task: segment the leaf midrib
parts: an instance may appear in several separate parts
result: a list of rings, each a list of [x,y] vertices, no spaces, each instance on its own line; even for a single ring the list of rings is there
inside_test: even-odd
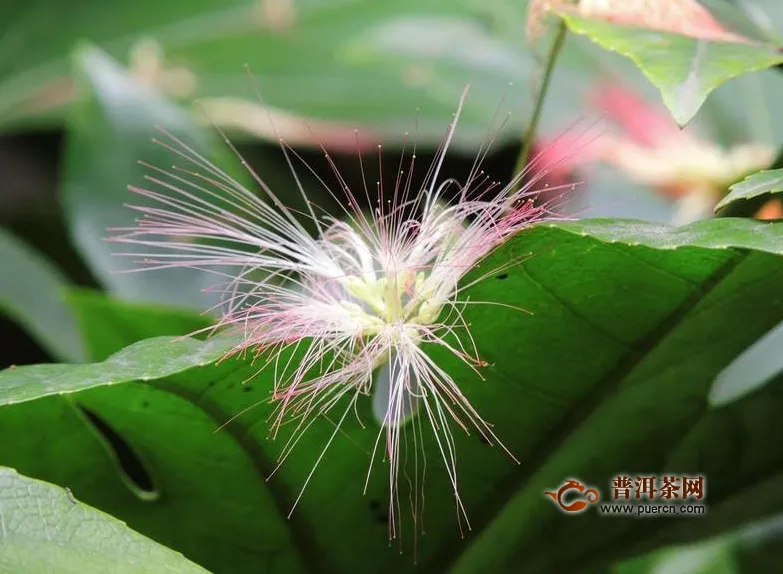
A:
[[[764,181],[751,185],[743,186],[744,181],[734,185],[732,190],[740,193],[745,196],[753,197],[761,191],[765,194],[769,193],[770,194],[779,193],[783,188],[783,175],[780,175],[770,180]]]
[[[481,507],[487,511],[471,518],[474,533],[481,533],[500,515],[508,502],[560,449],[571,436],[594,412],[597,406],[619,387],[628,375],[672,332],[702,299],[724,281],[747,256],[750,252],[734,250],[734,255],[724,263],[709,277],[694,288],[682,303],[636,344],[630,346],[633,350],[624,357],[595,384],[592,391],[574,408],[567,411],[562,418],[564,422],[549,432],[516,473],[512,473],[507,480],[495,487],[490,498],[483,501]],[[473,549],[481,538],[474,534],[471,540],[463,545],[453,545],[438,553],[423,572],[452,572],[463,556]]]

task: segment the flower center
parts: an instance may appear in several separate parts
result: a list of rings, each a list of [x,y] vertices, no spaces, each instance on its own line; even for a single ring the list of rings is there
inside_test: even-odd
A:
[[[443,306],[444,302],[437,299],[425,273],[406,270],[397,272],[388,272],[377,278],[374,274],[356,275],[339,279],[349,298],[341,303],[369,335],[375,334],[388,327],[403,327],[406,337],[415,334],[414,338],[418,339],[416,326],[432,324],[438,317]]]

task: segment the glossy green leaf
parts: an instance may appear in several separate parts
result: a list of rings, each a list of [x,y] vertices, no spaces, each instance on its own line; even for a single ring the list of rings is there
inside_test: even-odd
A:
[[[138,343],[110,357],[104,362],[70,366],[63,371],[63,364],[47,364],[14,368],[3,372],[11,376],[4,379],[0,392],[0,405],[23,402],[54,394],[66,394],[86,390],[96,386],[109,385],[137,380],[154,380],[166,377],[193,367],[204,367],[214,363],[231,348],[232,338],[217,338],[205,343],[189,338],[152,338]]]
[[[234,340],[220,335],[207,342],[164,338],[142,341],[93,366],[26,366],[0,375],[0,435],[20,437],[11,444],[0,444],[0,461],[52,482],[69,485],[77,496],[127,521],[133,527],[218,572],[255,573],[261,564],[276,572],[508,572],[523,564],[527,573],[556,573],[605,568],[619,555],[723,531],[736,523],[783,510],[783,493],[773,488],[783,473],[783,454],[775,445],[783,424],[777,408],[781,387],[775,384],[719,410],[708,409],[707,395],[714,377],[735,356],[783,318],[783,303],[777,295],[783,274],[783,225],[726,218],[677,229],[636,222],[591,221],[535,227],[507,243],[474,272],[480,275],[513,259],[521,262],[470,288],[470,300],[503,302],[528,309],[532,315],[494,306],[468,306],[464,312],[481,357],[489,363],[481,379],[437,348],[431,355],[459,381],[464,392],[522,464],[516,465],[474,436],[455,433],[462,497],[473,526],[465,540],[458,539],[453,501],[433,439],[425,433],[423,446],[428,454],[425,521],[426,533],[418,543],[418,564],[414,564],[409,534],[402,540],[403,554],[387,544],[385,466],[379,462],[362,497],[369,458],[378,430],[367,399],[358,406],[363,425],[348,416],[291,517],[287,517],[309,473],[335,429],[333,420],[316,420],[286,462],[270,477],[287,435],[267,441],[273,406],[266,403],[275,373],[239,359],[219,361]],[[607,492],[611,477],[623,472],[702,473],[708,477],[707,516],[663,523],[655,519],[603,518],[590,510],[574,518],[563,516],[544,494],[572,475]],[[85,410],[104,421],[126,442],[153,479],[152,492],[142,493],[81,414]]]
[[[77,318],[90,360],[97,361],[105,359],[112,354],[133,343],[145,339],[168,335],[186,335],[196,332],[200,333],[214,322],[207,316],[188,311],[156,305],[145,305],[114,300],[102,293],[96,291],[71,289],[67,293],[67,300]]]
[[[678,249],[684,246],[718,249],[738,248],[783,255],[783,243],[781,243],[781,228],[777,223],[755,221],[742,218],[725,218],[714,221],[699,221],[685,226],[673,227],[669,225],[630,220],[594,219],[579,220],[557,225],[572,232],[597,238],[608,243],[622,243],[635,246],[641,245],[661,249]]]
[[[783,321],[742,353],[718,375],[710,392],[710,401],[713,406],[720,406],[733,401],[759,388],[783,372]]]
[[[571,32],[585,35],[606,49],[614,51],[632,60],[644,74],[660,91],[664,102],[674,118],[681,126],[690,121],[713,90],[728,80],[742,74],[771,67],[783,62],[783,55],[778,50],[764,45],[700,40],[676,34],[625,26],[620,26],[602,20],[582,18],[571,14],[562,14]]]
[[[716,212],[738,201],[745,201],[767,195],[777,194],[783,191],[783,169],[777,169],[773,170],[764,170],[753,174],[747,177],[743,180],[730,186],[730,193],[725,196],[715,207]]]
[[[49,352],[58,360],[78,362],[86,358],[75,318],[64,300],[64,293],[69,281],[55,266],[41,255],[0,227],[0,309],[18,322]]]
[[[164,572],[174,574],[207,574],[206,570],[189,561],[180,554],[164,547],[133,531],[120,521],[76,500],[70,492],[60,487],[22,476],[12,469],[0,466],[0,571],[18,574],[40,574],[44,572],[63,574],[160,574]]]

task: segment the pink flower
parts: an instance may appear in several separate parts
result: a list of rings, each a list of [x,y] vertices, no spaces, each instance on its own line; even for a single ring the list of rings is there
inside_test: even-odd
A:
[[[411,189],[410,174],[416,166],[416,153],[411,154],[407,171],[401,171],[391,199],[378,197],[370,214],[362,209],[357,198],[375,195],[366,188],[356,193],[343,183],[339,191],[330,191],[346,207],[343,219],[319,217],[309,201],[307,217],[318,229],[317,237],[310,236],[297,218],[254,172],[260,193],[248,190],[175,137],[169,136],[166,144],[184,162],[170,171],[152,168],[147,188],[130,188],[154,204],[131,206],[142,215],[135,227],[124,230],[114,241],[150,247],[143,263],[149,268],[185,266],[230,273],[223,324],[245,334],[231,354],[247,352],[264,359],[277,375],[271,398],[277,403],[273,433],[287,420],[295,428],[279,459],[281,464],[316,417],[328,415],[337,424],[324,452],[361,396],[381,392],[379,414],[382,422],[372,459],[382,447],[389,462],[390,537],[398,536],[400,446],[419,440],[401,438],[420,429],[404,424],[413,415],[429,423],[453,489],[459,521],[467,518],[459,496],[452,429],[472,427],[491,442],[498,442],[491,429],[464,396],[457,381],[422,350],[422,343],[439,345],[477,371],[482,365],[461,312],[472,302],[463,296],[464,290],[497,270],[464,285],[460,280],[507,238],[550,216],[545,204],[536,204],[534,187],[545,174],[544,170],[519,190],[521,174],[503,188],[482,173],[477,162],[454,202],[445,203],[443,196],[456,182],[441,179],[441,167],[462,108],[465,93],[422,189]],[[283,143],[282,148],[289,162],[295,153]],[[412,492],[414,510],[421,494]],[[301,491],[315,472],[320,456]]]
[[[679,206],[675,222],[683,223],[711,215],[714,207],[727,191],[729,186],[749,174],[769,166],[774,158],[774,149],[766,145],[755,143],[747,143],[733,146],[727,149],[703,137],[690,127],[681,129],[664,110],[656,108],[645,102],[629,89],[617,84],[608,84],[600,87],[592,96],[592,105],[605,113],[619,130],[613,134],[608,134],[600,139],[596,148],[597,159],[616,167],[634,181],[651,186],[664,195],[676,200]]]

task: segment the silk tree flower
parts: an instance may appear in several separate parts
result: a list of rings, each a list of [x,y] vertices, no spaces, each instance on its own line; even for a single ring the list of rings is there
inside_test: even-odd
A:
[[[591,99],[594,107],[605,113],[607,117],[620,130],[602,137],[590,158],[612,165],[636,182],[651,186],[660,193],[676,201],[678,206],[673,223],[681,224],[711,216],[714,207],[727,192],[729,186],[753,172],[769,167],[774,160],[775,151],[771,146],[750,142],[725,148],[703,137],[692,127],[680,128],[667,113],[648,104],[630,90],[618,84],[607,84],[596,90]],[[766,208],[762,215],[775,218],[774,204],[772,209]]]
[[[501,269],[493,269],[467,284],[461,279],[504,241],[535,223],[553,218],[548,201],[537,202],[536,184],[547,172],[542,168],[522,186],[523,172],[503,187],[488,178],[480,169],[482,149],[465,184],[441,178],[441,169],[467,93],[467,88],[420,190],[412,188],[411,174],[416,167],[416,149],[400,162],[396,184],[390,196],[366,185],[358,193],[348,187],[326,151],[325,156],[340,188],[328,191],[345,207],[342,218],[320,215],[308,200],[293,167],[297,154],[280,139],[281,147],[307,208],[304,218],[318,230],[313,237],[293,211],[248,167],[259,187],[258,193],[246,188],[179,139],[168,134],[163,142],[182,162],[168,171],[152,167],[145,187],[129,188],[145,200],[131,207],[141,215],[135,227],[120,230],[113,241],[144,246],[143,268],[189,267],[213,270],[228,277],[222,326],[236,329],[244,336],[229,355],[250,353],[276,374],[271,399],[277,407],[270,421],[273,436],[285,422],[294,428],[278,459],[282,465],[301,436],[318,417],[330,417],[336,428],[303,484],[296,506],[319,463],[348,415],[356,412],[358,398],[375,393],[381,395],[381,424],[370,464],[380,455],[389,463],[389,537],[399,536],[400,495],[398,481],[405,444],[413,444],[419,473],[424,468],[421,435],[425,423],[432,431],[435,454],[444,460],[460,526],[467,518],[459,494],[453,429],[475,430],[490,442],[501,445],[490,426],[472,406],[451,374],[431,359],[422,348],[423,344],[439,345],[480,374],[482,363],[462,312],[471,302],[464,290]],[[419,491],[411,493],[415,516]],[[363,210],[359,197],[374,208]]]

